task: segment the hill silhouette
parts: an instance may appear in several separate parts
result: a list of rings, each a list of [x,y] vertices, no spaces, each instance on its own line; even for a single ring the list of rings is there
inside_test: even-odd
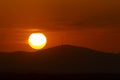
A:
[[[42,50],[35,52],[27,52],[21,51],[9,53],[5,52],[1,52],[0,55],[0,73],[32,73],[49,74],[72,74],[89,73],[120,73],[120,54],[108,53],[103,52],[81,47],[69,45],[60,45],[62,46],[57,46],[55,47]]]

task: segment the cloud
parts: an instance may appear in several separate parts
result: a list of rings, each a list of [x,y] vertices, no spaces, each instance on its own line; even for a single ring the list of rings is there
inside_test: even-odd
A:
[[[16,1],[12,0],[9,4],[7,2],[3,1],[1,1],[1,6],[0,4],[1,9],[0,16],[0,28],[34,28],[50,30],[55,31],[72,29],[76,29],[96,27],[106,27],[110,26],[119,27],[120,25],[120,1],[118,0],[78,0],[57,0],[52,0],[42,1],[36,0]]]

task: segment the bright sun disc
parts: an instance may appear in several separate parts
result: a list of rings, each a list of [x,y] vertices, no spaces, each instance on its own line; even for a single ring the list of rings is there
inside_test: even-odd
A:
[[[41,49],[46,45],[47,41],[46,36],[42,33],[32,33],[29,37],[28,42],[30,46],[34,49]]]

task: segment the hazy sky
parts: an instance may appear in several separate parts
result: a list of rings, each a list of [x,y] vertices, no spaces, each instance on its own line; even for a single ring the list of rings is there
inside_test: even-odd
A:
[[[65,43],[87,47],[99,50],[107,51],[112,52],[120,52],[120,5],[120,1],[118,0],[1,0],[0,3],[0,51],[11,51],[22,50],[31,51],[32,49],[28,46],[27,41],[28,36],[33,32],[39,31],[45,33],[48,39],[48,43],[46,47],[46,48]]]

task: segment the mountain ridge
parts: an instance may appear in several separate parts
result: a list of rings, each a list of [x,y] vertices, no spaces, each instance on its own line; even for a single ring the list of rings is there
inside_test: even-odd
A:
[[[1,53],[0,56],[0,73],[3,72],[23,73],[50,73],[48,74],[55,73],[59,74],[70,73],[72,74],[77,73],[120,73],[120,63],[119,65],[120,59],[120,55],[118,54],[111,54],[86,48],[76,46],[68,45],[61,45],[63,46],[58,46],[51,48],[41,50],[34,52],[24,52],[20,51],[11,53],[12,54],[6,53]]]
[[[0,52],[1,53],[34,53],[43,51],[51,49],[60,48],[58,49],[62,48],[60,49],[71,48],[71,49],[74,48],[72,49],[76,48],[80,50],[81,49],[82,50],[86,50],[99,52],[103,53],[116,54],[120,54],[118,53],[106,52],[98,50],[95,50],[90,48],[79,46],[67,44],[63,44],[65,45],[60,45],[52,47],[46,49],[42,49],[37,51],[32,52],[26,51],[20,51],[6,52]]]

